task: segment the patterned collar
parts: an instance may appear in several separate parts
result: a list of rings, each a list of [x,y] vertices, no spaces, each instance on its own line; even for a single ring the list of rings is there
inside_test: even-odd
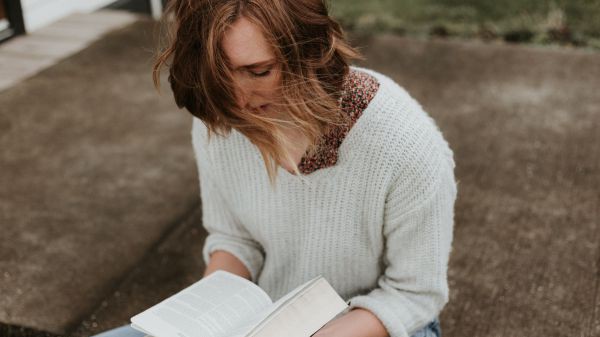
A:
[[[347,125],[337,126],[323,136],[317,145],[316,153],[312,156],[308,156],[308,151],[302,158],[298,167],[300,172],[304,175],[309,174],[319,169],[334,166],[337,162],[339,148],[345,137],[351,128],[362,114],[376,93],[379,87],[378,81],[372,76],[362,71],[351,69],[344,83],[343,92],[341,99],[341,110],[350,117]]]

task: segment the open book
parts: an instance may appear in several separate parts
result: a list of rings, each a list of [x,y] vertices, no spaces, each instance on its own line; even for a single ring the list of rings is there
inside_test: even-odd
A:
[[[256,284],[246,279],[226,271],[218,270],[181,291],[131,318],[132,327],[154,337],[309,337],[327,323],[343,312],[348,306],[324,278],[319,276],[301,285],[274,303],[268,295]]]

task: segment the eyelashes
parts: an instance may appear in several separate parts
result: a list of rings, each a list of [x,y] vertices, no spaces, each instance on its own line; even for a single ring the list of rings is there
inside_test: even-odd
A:
[[[268,76],[271,72],[271,70],[266,70],[266,71],[259,73],[250,72],[250,74],[254,77],[264,77]]]

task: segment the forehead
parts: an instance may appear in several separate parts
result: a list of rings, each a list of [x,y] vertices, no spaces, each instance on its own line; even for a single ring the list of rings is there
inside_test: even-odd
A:
[[[266,39],[258,26],[245,18],[242,17],[237,20],[225,31],[222,42],[223,49],[231,65],[234,69],[238,67],[269,60],[275,57],[271,46]]]

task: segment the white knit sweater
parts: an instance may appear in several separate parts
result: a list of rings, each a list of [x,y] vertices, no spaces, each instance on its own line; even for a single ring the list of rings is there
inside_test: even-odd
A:
[[[203,260],[208,264],[210,252],[224,250],[236,256],[249,269],[252,279],[275,300],[315,276],[323,275],[339,294],[350,303],[350,308],[359,307],[369,310],[383,323],[391,337],[407,337],[436,317],[448,300],[447,269],[453,231],[453,211],[457,190],[454,175],[453,154],[435,123],[416,101],[401,87],[387,76],[366,68],[352,67],[375,76],[380,84],[378,91],[344,139],[335,165],[317,170],[307,175],[297,176],[279,167],[276,190],[271,189],[266,170],[259,151],[247,138],[234,129],[228,137],[213,136],[207,143],[207,129],[199,119],[194,118],[192,136],[199,174],[203,214],[203,224],[209,233],[203,249]]]

